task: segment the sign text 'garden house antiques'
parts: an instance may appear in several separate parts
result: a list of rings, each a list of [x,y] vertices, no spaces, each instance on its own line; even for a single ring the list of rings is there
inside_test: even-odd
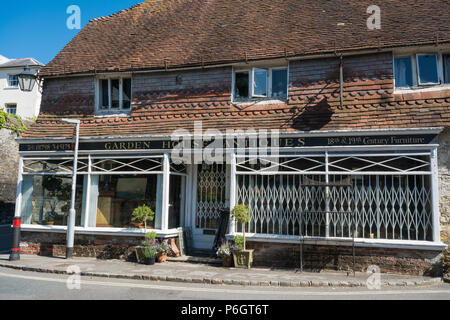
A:
[[[20,160],[16,215],[22,217],[22,252],[57,254],[64,243],[69,199],[67,191],[73,167],[73,127],[60,121],[63,117],[81,120],[76,195],[75,255],[85,255],[93,247],[107,257],[128,259],[133,246],[141,244],[145,231],[132,221],[132,211],[146,205],[156,214],[146,227],[163,238],[193,252],[212,250],[223,212],[244,204],[250,211],[250,221],[245,224],[245,245],[253,254],[253,266],[299,266],[300,248],[303,244],[305,269],[350,269],[354,238],[357,270],[364,270],[374,263],[384,271],[441,275],[441,257],[450,236],[449,158],[450,138],[450,32],[442,32],[450,20],[450,10],[442,10],[440,15],[431,17],[423,13],[448,3],[436,0],[420,3],[407,0],[400,9],[387,2],[380,7],[383,14],[382,30],[367,30],[366,20],[349,16],[350,24],[341,24],[352,11],[366,12],[369,2],[340,3],[339,21],[321,13],[337,9],[335,4],[320,0],[314,8],[299,0],[219,1],[180,0],[156,11],[151,9],[152,3],[140,4],[113,15],[93,20],[39,74],[44,80],[41,115],[20,139]],[[229,240],[243,233],[241,224],[230,218],[224,237]],[[427,27],[410,32],[406,21],[413,21]],[[54,219],[54,225],[44,224],[50,214]],[[268,33],[262,37],[259,32],[263,26]],[[114,42],[107,34],[115,29]],[[128,59],[119,53],[130,52]],[[335,32],[338,22],[342,32]]]

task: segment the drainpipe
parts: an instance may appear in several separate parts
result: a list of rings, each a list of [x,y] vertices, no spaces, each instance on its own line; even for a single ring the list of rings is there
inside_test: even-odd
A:
[[[343,104],[343,81],[344,83],[343,74],[343,56],[341,53],[340,58],[340,62],[339,66],[340,72],[340,107],[342,110]]]

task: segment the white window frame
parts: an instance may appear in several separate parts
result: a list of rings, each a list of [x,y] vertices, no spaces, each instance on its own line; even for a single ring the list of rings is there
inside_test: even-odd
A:
[[[415,55],[415,61],[417,68],[417,83],[421,86],[439,85],[443,83],[443,79],[441,75],[440,76],[439,67],[440,66],[439,59],[439,54],[437,53],[419,53]],[[437,82],[433,82],[421,83],[420,78],[420,72],[419,57],[421,56],[425,56],[427,55],[432,55],[436,56],[436,64]],[[442,70],[443,72],[443,68],[441,68]]]
[[[107,234],[121,236],[143,235],[145,229],[137,229],[121,227],[105,227],[89,226],[89,220],[97,215],[97,210],[90,210],[89,204],[93,185],[91,181],[93,176],[110,175],[127,175],[131,176],[148,175],[155,175],[161,177],[161,216],[155,217],[155,223],[162,225],[146,231],[155,231],[159,236],[168,237],[177,236],[182,227],[173,228],[169,228],[170,190],[170,176],[176,175],[188,178],[188,172],[177,172],[171,165],[170,156],[167,152],[163,154],[147,155],[96,155],[90,154],[81,156],[77,174],[79,176],[87,177],[83,192],[83,199],[86,199],[81,211],[81,225],[74,228],[79,234]],[[27,157],[21,156],[19,162],[19,166],[17,191],[18,197],[16,201],[16,214],[21,216],[23,203],[22,194],[22,186],[21,182],[25,176],[35,176],[54,175],[71,177],[71,169],[64,166],[73,164],[73,158],[65,156],[35,156]],[[60,160],[61,162],[54,169],[45,172],[34,170],[27,164],[46,160]],[[30,224],[22,223],[22,229],[31,231],[36,230],[45,231],[62,232],[67,230],[67,226],[53,226]],[[133,163],[141,160],[157,161],[161,161],[160,165],[155,163],[155,167],[149,168],[148,170],[136,168],[136,171],[120,171],[123,167],[133,168]],[[119,167],[108,170],[100,168],[101,162],[111,160],[119,164]],[[186,187],[182,192],[182,196],[185,200],[183,207],[184,215],[188,209],[190,190]],[[131,159],[136,161],[129,164],[120,163],[122,159]],[[180,224],[184,218],[181,213],[180,220]],[[161,219],[158,223],[157,219]],[[81,161],[87,161],[87,163]]]
[[[438,89],[442,87],[450,87],[450,83],[444,83],[444,70],[443,55],[450,54],[450,52],[444,51],[435,52],[429,51],[415,51],[417,52],[403,53],[393,54],[393,65],[394,83],[394,87],[396,91],[408,90],[427,89]],[[419,67],[418,56],[421,55],[435,55],[437,60],[437,66],[438,82],[434,83],[420,83],[419,72]],[[408,57],[411,59],[412,87],[399,87],[395,84],[395,80],[397,72],[395,65],[395,58],[403,58]]]
[[[442,69],[441,67],[442,73],[442,84],[445,85],[450,85],[450,74],[447,75],[449,79],[449,81],[447,84],[445,81],[445,76],[446,76],[444,71],[445,71],[444,67],[445,67],[444,59],[443,56],[446,55],[450,56],[450,52],[442,52],[441,55],[441,63]]]
[[[124,114],[128,114],[131,112],[133,96],[133,81],[131,75],[114,75],[110,76],[97,77],[96,81],[96,114],[103,115],[123,113]],[[130,79],[131,81],[130,108],[123,109],[123,79]],[[119,80],[119,108],[112,108],[112,104],[111,85],[112,80]],[[108,108],[102,108],[101,102],[102,98],[101,83],[104,80],[108,80]]]
[[[19,82],[18,75],[16,74],[8,74],[8,80],[7,78],[8,84],[8,88],[19,88]],[[13,80],[11,80],[11,77],[15,77],[18,79],[14,81],[17,81],[17,83],[18,84],[14,85],[11,84]]]
[[[8,104],[5,104],[5,111],[8,113],[12,114],[17,115],[17,104],[10,103],[6,103]],[[13,108],[15,109],[15,113],[12,113],[8,110],[12,108]]]
[[[289,67],[287,66],[268,67],[260,66],[256,66],[251,68],[235,69],[233,71],[232,92],[233,102],[245,102],[250,100],[259,99],[267,99],[274,100],[287,99],[288,95],[289,81]],[[286,97],[273,97],[272,86],[272,72],[275,70],[286,70]],[[254,95],[254,75],[255,69],[262,69],[267,70],[267,95]],[[249,74],[249,88],[248,86],[249,98],[237,98],[235,94],[236,94],[236,87],[235,89],[236,81],[236,73],[243,73],[245,72]]]

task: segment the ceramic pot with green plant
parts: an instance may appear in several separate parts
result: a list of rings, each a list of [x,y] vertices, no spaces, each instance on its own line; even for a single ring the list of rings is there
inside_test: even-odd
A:
[[[131,219],[133,222],[142,223],[144,224],[144,230],[146,234],[147,232],[147,222],[152,221],[153,221],[155,216],[155,212],[149,207],[145,205],[136,208],[132,213],[132,219]]]
[[[235,267],[240,268],[251,268],[253,261],[253,254],[254,250],[247,250],[246,247],[245,228],[246,224],[250,221],[251,216],[250,211],[248,207],[244,205],[236,205],[231,212],[232,217],[238,222],[242,224],[242,236],[236,236],[234,239],[234,243],[236,247],[233,251],[233,256]]]
[[[54,212],[47,212],[44,217],[43,222],[47,225],[54,225],[55,223],[56,213]]]
[[[155,262],[157,254],[158,246],[156,239],[156,233],[152,232],[154,233],[150,233],[146,234],[146,239],[143,243],[144,248],[143,251],[144,259],[144,263],[147,265],[153,265]]]
[[[145,233],[145,241],[142,242],[142,246],[137,246],[135,249],[136,259],[138,263],[145,263],[145,249],[148,244],[152,243],[156,243],[156,239],[157,235],[156,232]]]

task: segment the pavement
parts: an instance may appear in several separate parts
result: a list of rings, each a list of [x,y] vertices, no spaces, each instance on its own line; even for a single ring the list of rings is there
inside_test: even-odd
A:
[[[347,272],[302,272],[292,269],[254,268],[250,269],[226,268],[216,264],[218,260],[184,257],[174,259],[165,263],[157,263],[151,266],[118,260],[101,260],[93,258],[75,258],[68,260],[58,257],[49,257],[30,255],[21,255],[20,261],[9,261],[9,255],[0,255],[0,267],[26,271],[59,274],[70,274],[75,270],[79,270],[81,276],[99,277],[123,279],[160,281],[225,285],[280,287],[366,287],[369,277],[374,280],[374,275],[360,272],[347,274]],[[421,276],[390,274],[382,273],[379,278],[382,287],[400,287],[423,286],[441,284],[443,279]]]

